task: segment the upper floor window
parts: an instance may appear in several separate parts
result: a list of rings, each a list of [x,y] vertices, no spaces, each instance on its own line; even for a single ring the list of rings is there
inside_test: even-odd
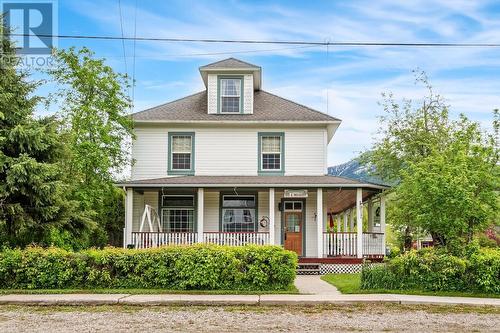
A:
[[[190,173],[194,171],[194,133],[169,133],[169,173]]]
[[[283,172],[284,170],[283,162],[284,152],[284,137],[283,133],[259,133],[259,145],[260,149],[259,154],[259,172]]]
[[[220,113],[240,113],[241,108],[241,104],[242,78],[220,78]]]

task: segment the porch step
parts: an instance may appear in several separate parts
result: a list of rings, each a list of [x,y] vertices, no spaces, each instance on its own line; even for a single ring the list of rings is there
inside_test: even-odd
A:
[[[318,263],[299,263],[297,269],[297,275],[319,275],[320,273],[320,264]]]

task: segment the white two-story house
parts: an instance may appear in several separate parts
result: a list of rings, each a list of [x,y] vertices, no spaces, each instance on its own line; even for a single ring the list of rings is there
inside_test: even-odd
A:
[[[232,58],[198,68],[206,89],[189,96],[133,114],[136,137],[131,151],[134,162],[130,181],[119,184],[126,192],[126,219],[124,235],[124,246],[140,248],[201,242],[231,245],[256,244],[275,244],[296,252],[303,262],[358,262],[367,257],[383,257],[385,250],[385,213],[384,186],[327,175],[327,146],[332,140],[341,120],[263,90],[262,71],[260,67]],[[362,224],[364,211],[366,216]]]

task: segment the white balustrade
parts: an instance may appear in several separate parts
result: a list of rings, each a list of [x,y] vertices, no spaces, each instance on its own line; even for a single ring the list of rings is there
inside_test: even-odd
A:
[[[325,257],[357,257],[357,233],[349,232],[342,232],[338,233],[328,232],[323,233],[323,253]],[[383,233],[363,233],[362,235],[363,257],[378,256],[384,256],[383,241]]]
[[[197,240],[197,234],[189,232],[132,232],[132,242],[137,249],[150,248],[168,245],[186,245],[195,243]]]
[[[268,232],[204,232],[203,236],[205,243],[209,243],[221,245],[240,246],[249,244],[262,245],[266,245],[270,244],[270,236]]]

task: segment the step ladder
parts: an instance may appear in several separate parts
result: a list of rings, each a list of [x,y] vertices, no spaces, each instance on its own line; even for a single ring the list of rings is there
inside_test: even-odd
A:
[[[298,263],[297,270],[297,275],[319,275],[320,273],[320,264],[318,263]]]

